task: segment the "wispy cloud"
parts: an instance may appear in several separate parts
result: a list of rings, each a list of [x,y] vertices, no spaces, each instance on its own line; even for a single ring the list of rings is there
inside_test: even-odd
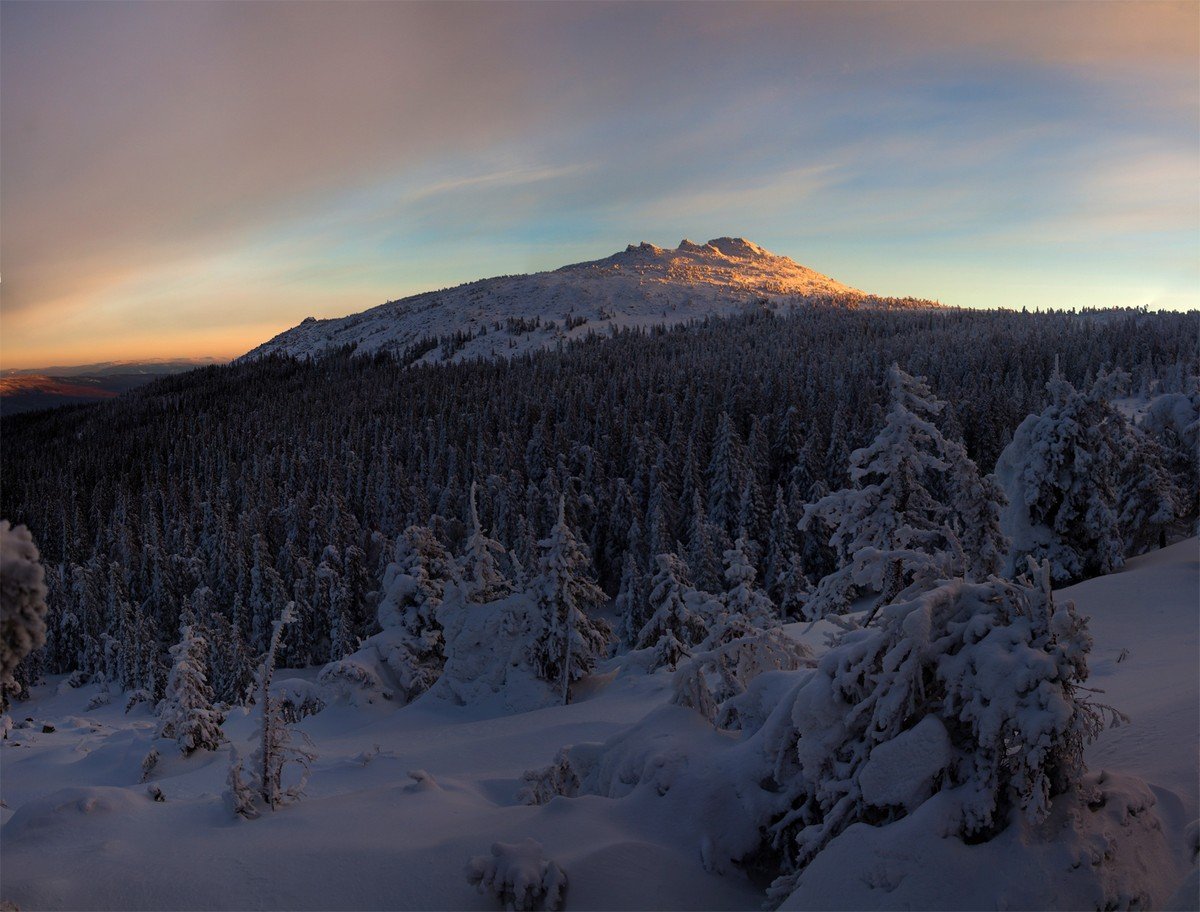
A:
[[[163,4],[0,4],[0,122],[4,284],[2,355],[7,363],[69,343],[101,345],[113,357],[135,330],[154,325],[167,355],[226,325],[241,345],[238,326],[287,324],[308,315],[354,310],[409,291],[605,253],[628,241],[742,232],[862,287],[929,294],[986,285],[1022,259],[1082,285],[1094,264],[1079,254],[1084,241],[1103,248],[1114,288],[1158,288],[1160,299],[1185,300],[1195,279],[1181,250],[1195,241],[1200,5],[1192,3],[997,3]]]

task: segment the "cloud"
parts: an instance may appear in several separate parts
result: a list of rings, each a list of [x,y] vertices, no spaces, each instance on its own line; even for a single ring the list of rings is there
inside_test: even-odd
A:
[[[419,285],[473,278],[516,261],[550,266],[572,254],[662,231],[729,233],[812,241],[822,230],[852,246],[890,231],[974,233],[990,217],[993,230],[1073,216],[1123,236],[1188,227],[1179,184],[1195,159],[1200,9],[1195,3],[736,4],[280,4],[69,3],[0,5],[0,172],[6,356],[31,340],[35,326],[68,315],[115,339],[154,309],[178,311],[173,337],[208,323],[191,301],[202,287],[217,315],[248,309],[283,317],[301,282],[350,311]],[[1099,202],[1074,177],[1097,175]]]

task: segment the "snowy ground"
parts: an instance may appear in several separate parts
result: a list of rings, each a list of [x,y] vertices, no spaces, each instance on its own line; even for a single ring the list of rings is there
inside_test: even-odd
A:
[[[33,719],[1,746],[0,896],[26,909],[494,909],[465,879],[466,862],[498,841],[538,840],[568,875],[567,909],[759,909],[765,887],[739,872],[710,874],[701,862],[704,835],[679,818],[677,804],[643,788],[618,799],[587,796],[525,807],[516,798],[523,770],[547,765],[562,745],[608,739],[666,703],[671,689],[667,675],[642,676],[611,667],[582,686],[577,703],[513,716],[482,718],[479,713],[427,698],[409,707],[336,705],[303,721],[320,754],[304,801],[250,822],[233,818],[222,796],[228,764],[225,751],[184,759],[166,753],[152,776],[167,800],[155,803],[139,779],[155,723],[144,707],[124,715],[121,701],[86,712],[95,688],[68,689],[57,680],[37,689],[34,700],[14,707],[14,720]],[[1167,841],[1185,857],[1185,832],[1200,810],[1200,681],[1200,564],[1194,539],[1130,562],[1123,572],[1064,591],[1093,620],[1093,685],[1105,689],[1103,699],[1132,716],[1130,725],[1106,732],[1089,753],[1092,769],[1141,777],[1151,783]],[[955,906],[945,887],[954,876],[920,877],[916,869],[904,890],[862,893],[861,905]],[[736,735],[713,732],[696,714],[675,707],[662,716],[673,737],[698,756],[725,748]],[[957,906],[985,906],[1001,892],[977,885],[1006,876],[1004,871],[979,872],[960,843],[967,881]],[[254,720],[237,712],[225,725],[227,735],[248,753]],[[1156,890],[1161,905],[1185,874],[1174,862],[1160,869],[1177,881]],[[1183,893],[1183,907],[1195,907],[1195,891]],[[815,646],[823,640],[819,628],[804,637]]]

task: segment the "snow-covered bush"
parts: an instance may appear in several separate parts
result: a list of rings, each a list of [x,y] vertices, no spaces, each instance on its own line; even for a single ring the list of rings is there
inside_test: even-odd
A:
[[[327,704],[328,697],[322,685],[300,678],[289,678],[279,681],[275,681],[273,685],[274,694],[285,722],[291,724],[322,711]]]
[[[518,791],[517,798],[523,805],[544,805],[556,796],[573,797],[577,795],[580,785],[578,774],[571,763],[568,749],[560,749],[553,762],[549,766],[538,769],[525,771],[522,777],[523,785]]]
[[[742,727],[737,706],[729,702],[744,693],[755,678],[768,671],[792,671],[807,664],[812,651],[777,627],[760,628],[750,623],[741,613],[727,616],[714,636],[700,645],[690,660],[681,667],[675,678],[675,690],[672,702],[695,709],[720,728]]]
[[[466,871],[468,881],[477,887],[480,893],[492,895],[505,910],[556,910],[561,908],[567,886],[567,876],[558,864],[546,858],[541,844],[529,837],[518,843],[493,843],[490,855],[476,856],[469,860]]]
[[[235,746],[230,745],[230,761],[227,776],[228,790],[226,794],[231,809],[234,814],[248,819],[253,819],[259,816],[258,800],[259,795],[253,784],[253,775],[246,772],[242,759]]]
[[[12,527],[7,520],[0,520],[0,688],[12,681],[13,675],[23,658],[44,644],[46,637],[46,586],[37,548],[28,529],[24,526]]]
[[[783,786],[790,805],[772,829],[794,872],[803,868],[835,837],[854,822],[885,823],[910,813],[935,791],[954,790],[954,817],[950,831],[970,841],[992,838],[1019,811],[1033,821],[1045,817],[1052,797],[1078,786],[1085,770],[1082,751],[1103,727],[1103,708],[1089,702],[1083,690],[1091,641],[1084,622],[1070,602],[1054,604],[1048,566],[1042,564],[1032,580],[973,582],[957,579],[881,610],[877,627],[848,631],[763,731],[775,759],[774,779]],[[773,888],[776,896],[789,893],[795,877],[785,877]]]

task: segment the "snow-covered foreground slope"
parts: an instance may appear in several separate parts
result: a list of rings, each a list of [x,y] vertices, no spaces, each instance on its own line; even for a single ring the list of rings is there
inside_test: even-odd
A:
[[[492,278],[398,300],[344,318],[306,321],[254,349],[246,357],[277,353],[308,358],[329,349],[351,344],[361,353],[388,351],[402,355],[419,342],[463,334],[471,336],[453,352],[434,348],[425,354],[425,360],[516,355],[594,332],[604,333],[616,328],[668,325],[735,313],[747,304],[763,298],[786,306],[817,297],[868,301],[865,294],[740,238],[719,238],[702,245],[685,240],[674,250],[643,243],[601,260],[570,265],[543,273]]]
[[[1055,598],[1074,600],[1081,613],[1091,617],[1089,627],[1094,640],[1088,685],[1105,691],[1095,697],[1129,715],[1129,723],[1104,731],[1087,753],[1091,782],[1105,792],[1104,806],[1059,800],[1052,815],[1040,826],[1011,826],[995,840],[974,846],[938,834],[949,807],[946,795],[938,795],[910,816],[882,829],[856,824],[831,843],[811,865],[783,909],[1057,909],[1138,908],[1200,909],[1200,883],[1197,879],[1197,818],[1200,802],[1200,545],[1192,539],[1132,560],[1120,572],[1060,590]]]
[[[120,700],[87,712],[95,687],[71,689],[54,680],[14,709],[15,719],[33,719],[0,746],[2,808],[0,895],[26,909],[495,909],[466,882],[465,865],[496,842],[515,843],[532,836],[567,874],[566,909],[759,909],[765,885],[720,862],[721,848],[738,830],[736,783],[705,777],[737,749],[738,733],[717,733],[693,711],[666,705],[672,688],[668,674],[641,675],[622,658],[582,685],[575,704],[496,718],[427,697],[408,707],[335,704],[302,722],[320,754],[304,801],[251,821],[234,818],[224,800],[226,751],[184,759],[166,753],[151,777],[167,800],[155,803],[139,780],[155,723],[143,707],[125,716]],[[1122,572],[1065,590],[1092,619],[1094,685],[1133,719],[1128,726],[1105,732],[1089,753],[1093,775],[1103,769],[1115,800],[1097,812],[1065,810],[1037,832],[1011,831],[980,847],[939,837],[937,801],[885,829],[852,826],[819,855],[787,906],[797,908],[1020,908],[1055,896],[1057,907],[1086,907],[1092,861],[1115,849],[1115,888],[1147,891],[1154,905],[1166,905],[1193,861],[1186,831],[1199,805],[1197,757],[1200,563],[1195,539],[1131,561]],[[602,741],[628,732],[609,754],[609,797],[586,795],[525,807],[516,798],[523,770],[547,765],[562,745]],[[1089,816],[1084,841],[1059,841],[1054,828],[1068,812]],[[238,712],[225,723],[226,734],[246,753],[255,720]],[[788,628],[818,647],[831,625]],[[642,770],[642,785],[622,784],[634,768]],[[1176,901],[1195,909],[1196,895],[1185,890]],[[638,756],[653,757],[649,775]]]

